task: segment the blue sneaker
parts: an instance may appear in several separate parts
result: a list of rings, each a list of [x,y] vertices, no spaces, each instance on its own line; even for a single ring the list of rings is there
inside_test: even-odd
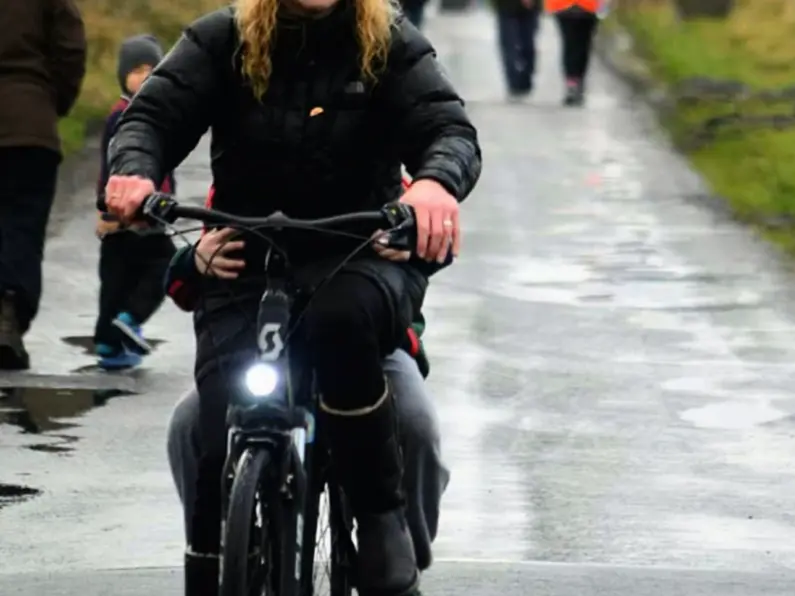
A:
[[[104,357],[113,356],[119,349],[108,344],[100,343],[95,345],[95,354],[100,357]]]
[[[111,323],[124,334],[123,342],[126,349],[133,353],[141,356],[150,354],[152,350],[152,346],[144,339],[141,328],[129,313],[124,312],[118,315]]]
[[[128,350],[123,348],[122,350],[110,355],[100,357],[98,364],[103,370],[110,371],[122,370],[136,367],[142,363],[142,356],[138,354],[133,353]]]

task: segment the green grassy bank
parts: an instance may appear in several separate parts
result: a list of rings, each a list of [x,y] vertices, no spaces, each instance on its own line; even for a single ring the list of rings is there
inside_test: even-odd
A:
[[[117,50],[122,40],[130,35],[149,33],[156,35],[167,49],[177,38],[183,27],[200,15],[226,4],[223,0],[129,0],[123,3],[116,0],[76,0],[85,22],[89,47],[87,72],[80,98],[72,114],[61,122],[60,126],[65,152],[70,153],[80,148],[84,143],[87,123],[104,117],[120,93],[116,77]]]
[[[795,3],[791,0],[738,0],[734,12],[727,21],[707,21],[679,22],[669,0],[631,0],[621,3],[613,16],[634,37],[637,47],[656,77],[672,86],[685,79],[701,76],[739,81],[761,90],[795,85]],[[701,147],[689,151],[692,161],[710,183],[715,191],[726,198],[740,218],[755,222],[795,220],[795,128],[781,130],[753,130],[725,133]],[[667,124],[675,136],[685,134],[705,118],[730,112],[731,106],[715,100],[696,106],[679,106]],[[743,113],[793,113],[794,101],[782,102],[778,105],[750,105],[742,107]],[[790,250],[795,249],[795,226],[791,231],[779,229],[765,231]]]

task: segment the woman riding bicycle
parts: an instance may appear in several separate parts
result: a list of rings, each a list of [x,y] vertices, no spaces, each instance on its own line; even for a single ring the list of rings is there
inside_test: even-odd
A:
[[[233,214],[259,216],[281,210],[291,217],[310,218],[373,209],[398,198],[414,208],[418,227],[417,256],[426,262],[444,262],[450,249],[457,254],[460,242],[458,202],[470,194],[482,166],[476,132],[465,113],[462,102],[438,66],[432,46],[385,0],[239,0],[235,9],[218,10],[194,23],[148,80],[123,116],[109,150],[111,176],[106,189],[107,208],[130,220],[163,177],[185,158],[209,127],[212,131],[213,207]],[[319,289],[318,284],[359,242],[300,231],[281,243],[303,285],[318,289],[301,325],[306,341],[306,356],[315,368],[335,469],[356,518],[359,553],[358,590],[362,596],[410,594],[418,584],[417,566],[403,510],[401,453],[398,446],[393,405],[380,363],[395,350],[425,295],[428,268],[403,261],[404,253],[365,251]],[[229,399],[246,399],[236,381],[257,354],[256,319],[268,243],[253,234],[243,236],[239,252],[214,259],[201,303],[194,317],[197,345],[195,373],[200,399],[203,451],[199,465],[194,520],[186,562],[186,595],[216,594],[221,510],[221,471],[226,453],[225,414]],[[401,198],[401,162],[416,181]],[[218,271],[238,267],[239,275],[232,281],[218,279]]]

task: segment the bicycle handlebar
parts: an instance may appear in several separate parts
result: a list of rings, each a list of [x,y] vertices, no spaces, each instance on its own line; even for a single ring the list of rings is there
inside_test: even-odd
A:
[[[380,210],[359,212],[315,219],[293,219],[280,212],[263,217],[253,217],[239,216],[216,210],[200,207],[180,205],[170,194],[154,193],[145,199],[139,210],[139,216],[154,223],[172,223],[181,218],[192,219],[211,225],[227,225],[253,228],[286,229],[325,229],[346,224],[368,222],[382,224],[394,231],[415,227],[415,220],[412,208],[406,204],[395,202],[384,205]]]

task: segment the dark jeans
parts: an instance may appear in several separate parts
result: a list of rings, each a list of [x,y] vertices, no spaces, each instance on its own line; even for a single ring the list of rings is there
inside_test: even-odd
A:
[[[556,19],[562,36],[562,59],[564,73],[567,79],[575,79],[580,80],[584,79],[587,73],[591,51],[593,38],[598,24],[598,19],[595,15],[587,13],[573,15],[557,14]]]
[[[55,193],[60,156],[52,150],[32,147],[4,148],[0,149],[0,291],[13,291],[15,295],[15,308],[22,334],[28,330],[38,311],[42,290],[42,264],[46,230]]]
[[[140,235],[130,231],[108,234],[101,242],[99,269],[100,284],[99,311],[95,329],[94,341],[116,347],[121,347],[122,333],[112,324],[113,318],[126,311],[140,324],[145,323],[161,305],[165,296],[165,273],[176,250],[171,239],[163,234]]]
[[[324,404],[336,410],[352,410],[375,405],[386,390],[382,360],[396,350],[408,325],[421,305],[427,281],[403,265],[374,259],[354,264],[322,286],[314,296],[301,323],[296,354],[303,354],[314,368]],[[203,303],[196,312],[194,322],[197,337],[196,380],[200,403],[201,453],[197,473],[197,490],[190,543],[194,552],[217,554],[220,540],[221,474],[226,452],[226,409],[230,399],[245,401],[241,380],[247,367],[257,358],[256,319],[263,288],[260,284],[241,282],[232,288],[227,284],[208,282]],[[369,461],[372,453],[378,453],[379,435],[393,435],[395,429],[378,426],[382,422],[394,425],[394,419],[367,415],[372,425],[344,435],[329,433],[333,453],[356,453],[356,465],[364,476],[354,480],[355,486],[346,486],[347,495],[367,495],[373,500],[364,507],[380,508],[378,489],[379,462]]]
[[[508,87],[511,92],[516,93],[529,92],[532,88],[532,81],[534,73],[536,60],[535,37],[538,29],[540,9],[519,9],[509,12],[499,12],[497,16],[499,40],[502,61]]]

